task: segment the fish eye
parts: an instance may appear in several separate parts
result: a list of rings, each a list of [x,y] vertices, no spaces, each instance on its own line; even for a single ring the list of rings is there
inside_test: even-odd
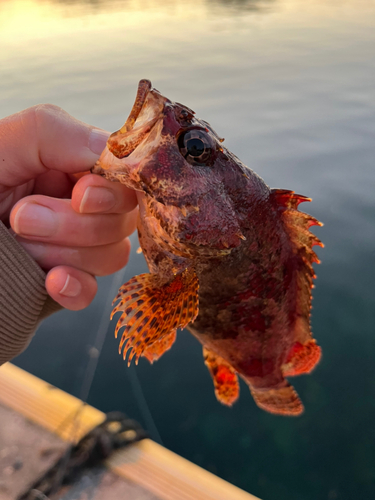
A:
[[[195,166],[207,166],[211,164],[212,154],[215,149],[215,147],[211,138],[205,131],[198,129],[191,129],[184,132],[178,137],[178,144],[180,152],[187,162]]]

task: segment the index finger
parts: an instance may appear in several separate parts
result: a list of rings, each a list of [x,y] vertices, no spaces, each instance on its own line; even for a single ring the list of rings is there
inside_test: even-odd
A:
[[[71,203],[74,210],[79,213],[87,213],[120,214],[132,211],[137,206],[137,198],[135,192],[119,182],[113,182],[95,174],[89,174],[78,180],[73,189]]]
[[[57,170],[65,173],[72,174],[88,170],[94,165],[105,146],[109,133],[86,124],[74,118],[57,106],[46,104],[42,104],[30,108],[0,120],[0,150],[1,166],[0,191],[24,184],[45,173],[49,170]]]

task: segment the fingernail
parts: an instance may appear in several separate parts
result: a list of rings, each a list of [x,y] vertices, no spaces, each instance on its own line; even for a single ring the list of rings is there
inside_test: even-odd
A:
[[[14,230],[18,235],[29,236],[43,236],[41,237],[51,236],[56,231],[57,225],[57,216],[53,211],[46,207],[33,203],[25,203],[17,212],[14,221]]]
[[[68,297],[74,297],[78,296],[81,292],[82,288],[81,283],[75,278],[68,274],[65,283],[63,287],[60,291],[59,294]]]
[[[110,189],[99,187],[87,187],[82,198],[80,206],[80,213],[90,213],[105,212],[109,210],[114,207],[116,203],[116,199],[114,193]]]
[[[93,129],[90,134],[88,148],[94,153],[98,155],[100,155],[105,147],[110,133],[106,131],[99,129]]]

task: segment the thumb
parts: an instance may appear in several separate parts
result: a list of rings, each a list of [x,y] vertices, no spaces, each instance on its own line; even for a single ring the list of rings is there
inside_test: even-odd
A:
[[[105,146],[109,133],[86,124],[74,118],[57,106],[46,104],[40,104],[0,120],[0,193],[4,190],[23,184],[50,170],[55,170],[67,173],[76,173],[90,169],[95,163]]]

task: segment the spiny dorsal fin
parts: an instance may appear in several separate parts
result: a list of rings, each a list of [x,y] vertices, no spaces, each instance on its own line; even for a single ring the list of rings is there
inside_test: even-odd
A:
[[[297,303],[296,338],[301,340],[303,344],[311,337],[310,326],[311,290],[315,276],[314,270],[312,264],[320,262],[312,247],[316,245],[323,247],[323,243],[312,233],[308,230],[313,225],[323,226],[318,220],[311,216],[298,210],[298,205],[303,202],[310,201],[312,199],[297,194],[292,191],[277,189],[271,189],[271,196],[278,206],[285,229],[289,237],[293,247],[295,256],[298,260],[299,265],[297,281],[298,291]]]
[[[310,256],[310,263],[315,262],[320,263],[316,255],[311,248],[316,245],[324,247],[323,243],[314,234],[309,231],[310,227],[315,225],[320,226],[324,225],[312,216],[298,210],[299,204],[303,202],[312,201],[311,198],[296,194],[292,191],[277,189],[271,189],[271,195],[281,210],[286,229],[297,252],[302,250]]]

